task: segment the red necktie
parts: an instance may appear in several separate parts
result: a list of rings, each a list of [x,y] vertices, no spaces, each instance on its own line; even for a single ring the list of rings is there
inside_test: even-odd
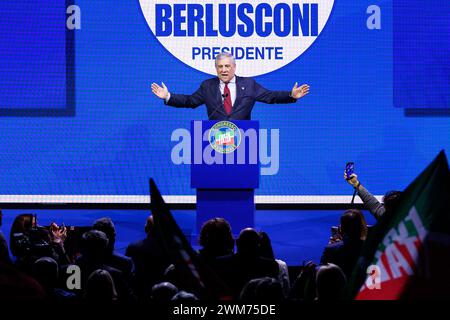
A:
[[[228,84],[225,84],[224,93],[224,98],[225,96],[224,103],[224,107],[225,111],[228,115],[230,114],[232,110],[232,106],[231,97],[230,91],[228,87]]]

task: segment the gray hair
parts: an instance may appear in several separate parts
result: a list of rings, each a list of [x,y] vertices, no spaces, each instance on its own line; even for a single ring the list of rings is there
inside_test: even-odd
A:
[[[225,52],[221,52],[221,53],[217,55],[215,61],[215,65],[217,66],[219,60],[226,58],[230,58],[233,64],[235,64],[235,59],[233,55],[229,53]]]

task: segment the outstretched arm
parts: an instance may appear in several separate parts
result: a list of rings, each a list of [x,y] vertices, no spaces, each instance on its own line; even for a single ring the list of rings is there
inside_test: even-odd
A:
[[[299,99],[308,94],[309,92],[309,85],[305,84],[304,84],[299,87],[298,88],[298,83],[296,82],[292,90],[291,91],[291,97],[295,99]]]
[[[165,84],[162,81],[162,86],[160,86],[156,83],[152,83],[151,88],[153,93],[159,98],[164,100],[165,104],[170,106],[182,108],[195,108],[204,103],[203,87],[202,86],[195,92],[191,95],[177,94],[169,92]]]
[[[309,85],[305,84],[299,87],[296,82],[291,91],[277,91],[267,90],[257,83],[255,83],[255,95],[257,101],[271,104],[280,103],[294,103],[300,98],[304,96],[309,93]]]
[[[165,100],[168,100],[170,96],[168,89],[164,83],[162,81],[162,87],[160,86],[156,83],[152,83],[151,88],[153,93],[158,97]]]
[[[347,177],[346,172],[344,172],[344,179],[351,185],[356,189],[359,196],[367,208],[377,220],[380,220],[382,216],[385,212],[384,206],[366,189],[360,183],[356,174],[352,174],[348,180]]]

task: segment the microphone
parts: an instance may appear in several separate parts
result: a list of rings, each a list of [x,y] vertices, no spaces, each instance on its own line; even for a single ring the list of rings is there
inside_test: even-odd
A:
[[[223,93],[225,94],[221,94],[222,100],[222,104],[218,106],[215,107],[215,108],[211,114],[208,118],[211,120],[212,116],[216,114],[219,109],[223,109],[223,105],[224,101],[228,96],[230,94],[226,93]]]

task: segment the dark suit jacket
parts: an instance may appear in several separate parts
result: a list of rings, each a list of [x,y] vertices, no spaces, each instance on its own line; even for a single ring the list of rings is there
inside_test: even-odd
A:
[[[111,256],[110,256],[106,259],[105,264],[110,266],[121,271],[127,281],[132,281],[133,276],[135,271],[133,262],[131,258],[114,251]]]
[[[166,254],[164,250],[153,237],[148,236],[147,238],[130,244],[126,250],[126,256],[130,257],[133,260],[135,268],[135,280],[134,287],[139,298],[149,298],[152,286],[163,281],[164,281],[164,273],[166,269],[171,263],[170,259]]]
[[[220,82],[219,78],[212,78],[204,81],[198,90],[191,95],[175,94],[171,93],[167,105],[180,108],[195,108],[203,104],[207,107],[208,118],[211,120],[251,120],[251,112],[256,101],[270,104],[281,103],[292,103],[297,100],[292,98],[289,91],[273,91],[265,89],[252,78],[236,77],[236,99],[231,112],[228,116],[226,113],[223,104],[223,99],[220,90]]]
[[[365,241],[359,240],[355,240],[351,241],[344,238],[344,240],[328,245],[324,250],[323,254],[321,258],[321,264],[329,263],[333,263],[339,266],[349,280],[358,260],[361,253],[362,247]]]
[[[119,301],[126,302],[130,302],[135,300],[134,294],[124,274],[120,270],[105,264],[95,261],[90,261],[83,256],[79,256],[76,260],[75,264],[79,266],[81,270],[81,289],[84,293],[88,279],[92,272],[98,269],[102,269],[108,271],[112,278],[118,295]],[[63,277],[67,277],[67,266],[64,266],[61,273]],[[65,283],[67,280],[65,278]]]
[[[219,257],[215,260],[215,270],[221,279],[232,289],[234,297],[238,298],[243,288],[250,280],[263,277],[271,277],[275,279],[278,279],[279,268],[277,263],[275,260],[263,258],[258,256],[250,257],[244,256],[238,253],[229,256]]]

